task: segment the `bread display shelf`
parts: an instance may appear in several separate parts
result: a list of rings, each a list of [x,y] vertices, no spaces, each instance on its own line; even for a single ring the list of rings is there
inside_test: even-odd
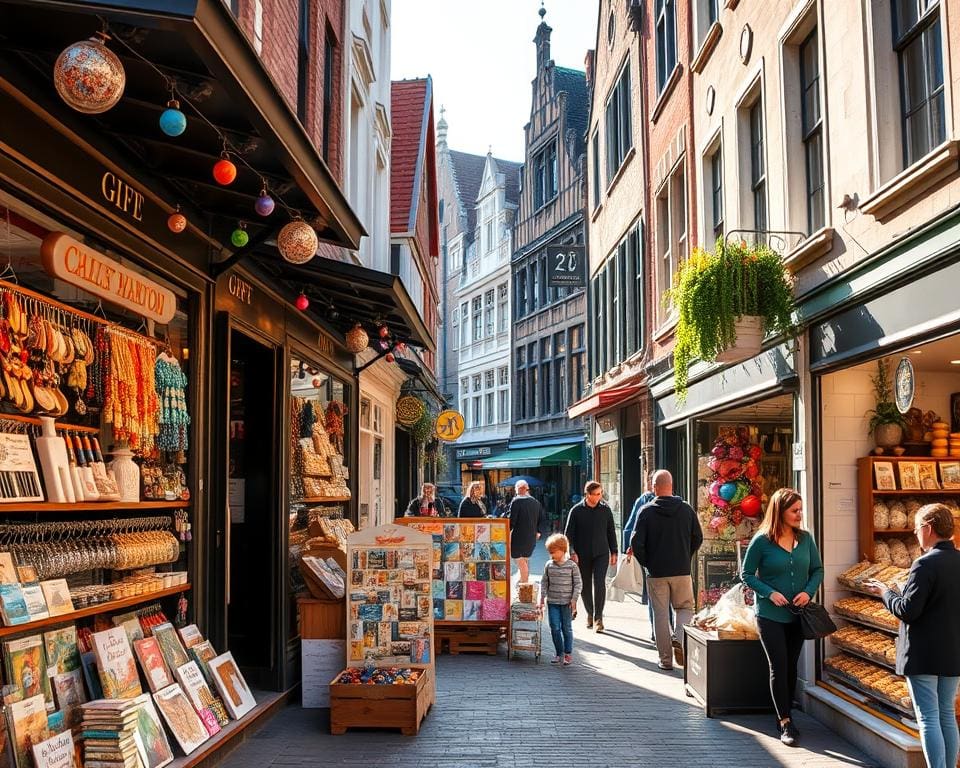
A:
[[[853,655],[875,664],[895,673],[895,666],[887,661],[883,658],[872,654],[856,646],[844,641],[839,641],[835,639],[831,638],[832,644],[846,653]]]
[[[834,604],[834,611],[840,616],[846,619],[870,628],[894,635],[898,635],[898,628],[883,624],[865,615],[846,608],[840,605],[839,602]]]
[[[347,502],[351,500],[351,496],[316,496],[314,497],[306,497],[299,499],[294,499],[292,503],[318,504],[319,503],[336,503]]]
[[[118,600],[109,601],[86,607],[67,613],[17,625],[0,627],[0,638],[35,631],[56,625],[70,623],[79,619],[119,610],[191,590],[191,583],[186,583]]]
[[[891,696],[886,695],[849,673],[839,669],[831,663],[832,659],[825,659],[824,664],[824,669],[830,676],[870,698],[886,706],[911,717],[915,715],[913,708],[908,696],[903,700],[896,699]],[[862,663],[880,668],[871,661],[866,661]],[[884,673],[893,677],[894,675],[883,668]]]

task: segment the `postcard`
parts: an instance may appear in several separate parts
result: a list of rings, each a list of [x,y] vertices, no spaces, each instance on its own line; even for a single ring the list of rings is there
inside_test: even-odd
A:
[[[463,563],[457,562],[446,562],[444,565],[444,580],[448,582],[459,581],[463,581]]]
[[[876,487],[877,490],[896,490],[896,484],[893,469],[893,463],[885,461],[875,461],[873,466],[875,475]]]
[[[481,600],[465,600],[463,603],[463,621],[479,621],[481,613]]]
[[[159,645],[155,637],[134,641],[133,645],[135,654],[139,661],[151,692],[156,692],[168,686],[174,682],[169,673]]]
[[[505,553],[505,543],[484,543],[486,542],[476,544],[476,554],[475,559],[478,561],[487,561],[497,558],[493,558],[492,553],[494,547],[502,547]]]
[[[480,562],[476,564],[476,581],[488,581],[491,579],[492,565],[498,565],[487,562]]]
[[[925,490],[937,490],[940,488],[937,476],[936,462],[917,462],[921,488]]]
[[[445,617],[445,599],[441,598],[433,598],[433,614],[435,620],[443,620]]]
[[[494,542],[490,544],[490,559],[496,561],[506,561],[506,543],[502,542]]]
[[[442,555],[443,562],[459,561],[462,559],[461,552],[461,545],[457,542],[448,542],[443,545],[443,557]]]
[[[461,543],[460,548],[461,552],[460,559],[464,561],[470,561],[475,560],[475,548],[473,543]]]
[[[474,542],[476,539],[476,525],[470,524],[460,524],[460,542]]]
[[[902,461],[898,463],[898,468],[900,479],[900,487],[904,490],[917,490],[921,489],[921,485],[918,464],[915,462]]]
[[[256,706],[256,702],[237,666],[230,652],[226,652],[209,663],[215,682],[232,717],[238,719],[251,710]]]
[[[508,568],[506,563],[492,563],[490,570],[490,580],[499,581],[506,581],[508,578]]]
[[[379,604],[364,604],[359,607],[360,619],[364,621],[376,622],[380,621],[383,615],[383,606]]]
[[[939,462],[939,468],[942,487],[946,489],[956,489],[960,488],[960,462]]]
[[[490,523],[490,542],[506,542],[507,538],[507,523]]]
[[[445,606],[444,619],[448,621],[461,621],[463,617],[463,600],[449,599],[445,601]]]
[[[474,526],[475,528],[475,542],[490,542],[490,525],[487,523],[481,523]]]
[[[205,726],[178,683],[174,683],[166,688],[153,694],[156,705],[174,736],[187,756],[209,739],[209,734]]]
[[[468,600],[483,600],[486,596],[485,582],[480,581],[467,581],[466,583],[464,597]]]
[[[459,600],[464,598],[463,585],[463,581],[446,581],[446,598]]]

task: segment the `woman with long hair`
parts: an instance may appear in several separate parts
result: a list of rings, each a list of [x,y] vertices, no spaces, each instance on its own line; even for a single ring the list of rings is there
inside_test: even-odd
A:
[[[771,692],[782,743],[793,747],[800,736],[791,718],[791,709],[797,683],[797,667],[804,640],[797,612],[811,600],[821,585],[824,572],[820,554],[811,534],[803,529],[802,498],[794,489],[780,488],[772,495],[762,524],[747,549],[743,564],[742,581],[756,593],[755,605],[761,643],[769,663]]]
[[[477,518],[486,516],[486,508],[482,498],[482,484],[478,481],[472,481],[468,487],[467,495],[462,500],[459,506],[457,517]]]
[[[866,583],[868,590],[881,596],[885,607],[901,621],[897,645],[896,672],[905,676],[917,716],[923,753],[929,768],[954,768],[957,764],[960,741],[955,712],[955,700],[960,680],[960,658],[957,654],[960,639],[960,555],[952,540],[955,525],[951,510],[940,502],[922,506],[916,513],[914,531],[924,552],[913,564],[902,592],[874,579]]]

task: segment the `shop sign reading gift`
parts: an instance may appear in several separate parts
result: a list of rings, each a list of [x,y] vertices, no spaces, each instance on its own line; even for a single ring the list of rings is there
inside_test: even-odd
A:
[[[41,250],[43,265],[47,272],[53,276],[113,303],[161,324],[169,324],[176,311],[176,297],[172,291],[164,287],[62,232],[52,232],[43,239]]]

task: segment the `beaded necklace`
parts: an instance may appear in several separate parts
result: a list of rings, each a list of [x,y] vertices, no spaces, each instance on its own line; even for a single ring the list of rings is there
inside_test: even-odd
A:
[[[155,368],[155,388],[160,401],[159,426],[156,441],[157,447],[164,451],[186,451],[188,447],[188,427],[191,420],[188,412],[185,392],[188,381],[177,359],[164,353],[157,357]]]

